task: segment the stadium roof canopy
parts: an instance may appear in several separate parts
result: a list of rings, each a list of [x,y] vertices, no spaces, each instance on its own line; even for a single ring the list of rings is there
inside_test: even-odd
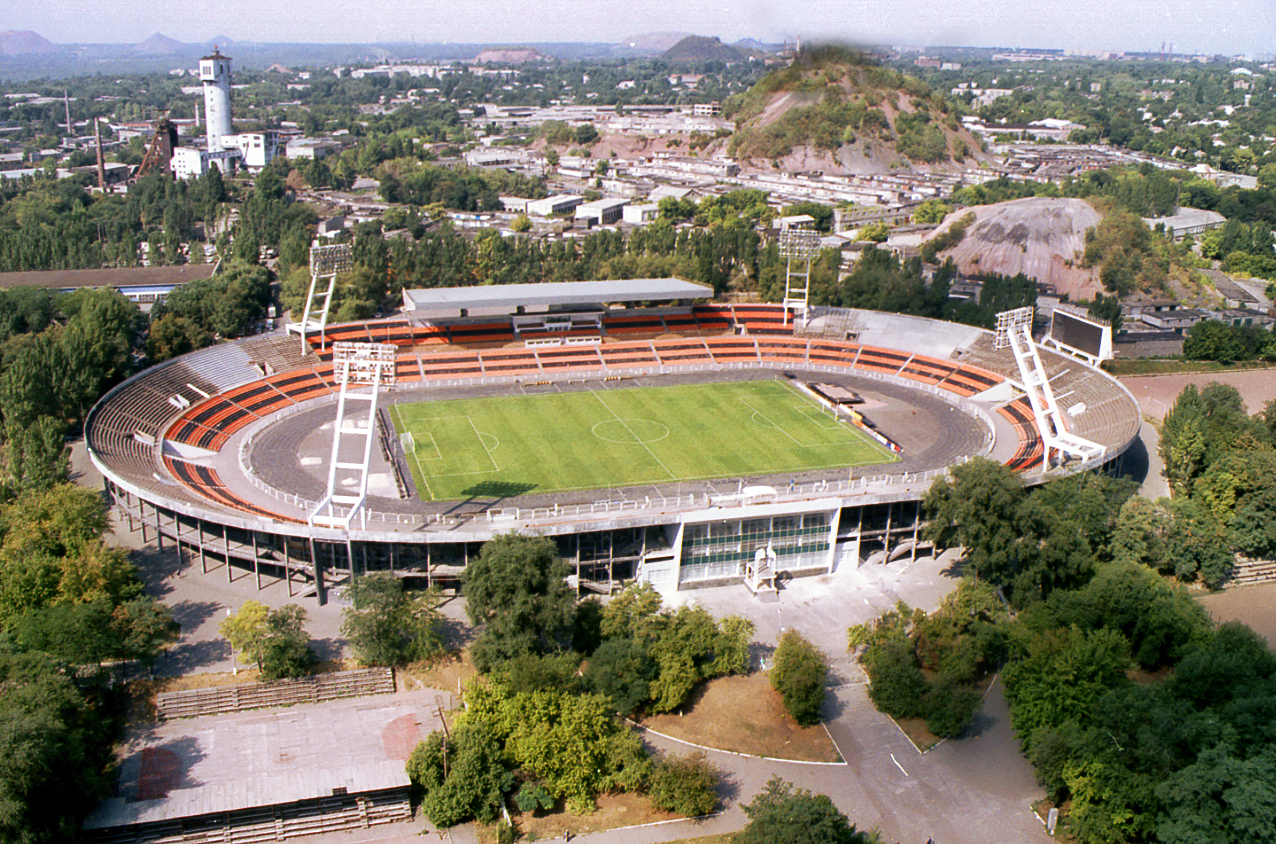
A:
[[[596,307],[611,304],[642,302],[664,302],[712,298],[714,294],[712,287],[675,278],[561,282],[404,290],[404,308],[414,316],[425,318],[455,318],[463,315],[474,316],[512,315],[520,312],[529,313]]]

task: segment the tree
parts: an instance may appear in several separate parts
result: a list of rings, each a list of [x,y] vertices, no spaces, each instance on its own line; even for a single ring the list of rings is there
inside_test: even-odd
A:
[[[869,241],[875,243],[883,243],[888,239],[890,228],[885,222],[875,222],[864,225],[859,231],[858,239],[862,241]]]
[[[827,657],[796,630],[790,629],[784,632],[775,653],[770,678],[772,686],[781,693],[786,710],[801,726],[811,726],[821,721],[821,712],[825,696],[824,684],[828,671]]]
[[[11,424],[6,427],[5,464],[9,480],[21,488],[32,490],[46,489],[54,485],[66,482],[68,478],[70,449],[66,445],[67,424],[61,419],[48,416],[39,416],[31,424],[24,426]]]
[[[492,823],[498,816],[506,793],[512,789],[514,780],[501,758],[500,743],[490,727],[484,723],[468,721],[457,726],[449,737],[437,731],[416,746],[406,764],[410,781],[423,791],[422,809],[435,826],[445,828],[474,819],[484,823]]]
[[[202,348],[210,344],[212,339],[207,332],[192,320],[170,313],[166,313],[152,323],[148,336],[146,346],[149,361],[153,364]]]
[[[496,537],[484,544],[477,560],[472,561],[463,574],[467,614],[472,624],[484,626],[471,649],[476,666],[482,671],[489,671],[501,662],[524,653],[548,653],[563,650],[570,644],[575,600],[565,583],[566,566],[558,557],[554,543],[547,538],[523,536],[512,533]]]
[[[633,713],[649,699],[651,684],[657,673],[657,666],[642,643],[629,638],[607,639],[592,655],[585,673],[585,682],[591,690],[610,698],[617,712],[627,715]]]
[[[240,651],[243,659],[256,665],[265,679],[273,680],[303,675],[313,659],[309,646],[309,638],[304,629],[306,611],[299,606],[291,604],[271,610],[258,601],[248,600],[240,607],[240,612],[222,621],[218,628],[234,649]]]
[[[1189,384],[1180,394],[1163,420],[1159,448],[1164,467],[1164,474],[1175,496],[1190,494],[1194,479],[1202,471],[1209,442],[1207,434],[1205,406],[1195,385]]]
[[[702,752],[685,757],[667,756],[654,761],[649,776],[648,791],[653,803],[660,809],[687,817],[702,817],[713,812],[718,802],[717,789],[722,775],[705,757]]]
[[[1187,844],[1245,844],[1276,841],[1270,821],[1270,809],[1276,790],[1276,749],[1269,746],[1249,759],[1233,751],[1225,742],[1203,751],[1194,763],[1173,774],[1157,787],[1157,794],[1168,808],[1157,829],[1159,841]]]
[[[118,640],[119,652],[122,657],[139,661],[149,672],[164,646],[173,641],[179,629],[168,607],[147,596],[140,596],[114,608],[111,620]]]
[[[808,201],[784,207],[781,212],[781,216],[809,215],[815,220],[813,225],[816,230],[822,232],[831,232],[834,222],[834,209],[830,205],[813,201]]]
[[[395,666],[437,658],[442,653],[443,645],[441,633],[442,617],[437,608],[437,596],[431,593],[414,597],[405,591],[402,580],[389,573],[372,573],[354,579],[346,591],[351,605],[343,610],[342,632],[348,639],[358,661],[365,665]]]
[[[305,610],[299,606],[290,604],[270,611],[267,616],[264,635],[261,645],[259,665],[264,677],[272,680],[302,676],[315,658],[309,647],[309,636],[304,632]]]
[[[792,784],[773,776],[764,789],[742,807],[750,821],[733,840],[735,844],[871,844],[872,838],[867,834],[859,832],[826,795],[812,794],[808,789],[794,789]]]
[[[572,812],[589,812],[597,795],[611,788],[634,789],[645,781],[647,754],[640,738],[617,722],[610,699],[599,694],[576,694],[560,689],[544,689],[513,694],[497,680],[486,683],[473,679],[465,691],[466,710],[461,723],[486,723],[504,745],[504,755],[555,798],[566,798]]]
[[[270,610],[265,604],[254,600],[246,600],[237,613],[231,614],[219,624],[219,631],[228,641],[232,649],[239,652],[241,660],[255,664],[260,668],[261,645],[264,638],[266,619]]]
[[[45,653],[18,654],[0,653],[0,841],[22,844],[74,839],[89,808],[109,787],[108,776],[110,720],[96,711],[70,678]]]
[[[1001,585],[1009,584],[1016,572],[1015,558],[1012,552],[1021,533],[1018,512],[1024,496],[1021,481],[1011,470],[999,463],[982,458],[976,458],[951,469],[951,481],[946,477],[937,478],[923,500],[923,507],[931,519],[924,536],[940,550],[959,546],[964,548],[967,560],[976,577]]]
[[[934,199],[926,199],[915,209],[913,216],[913,222],[920,224],[933,224],[941,222],[952,211],[952,207],[940,200]]]

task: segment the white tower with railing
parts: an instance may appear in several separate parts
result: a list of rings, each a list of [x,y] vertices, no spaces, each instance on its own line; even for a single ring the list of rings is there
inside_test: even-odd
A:
[[[231,118],[231,58],[221,55],[215,46],[212,54],[201,58],[199,68],[204,93],[207,145],[208,152],[220,151],[223,147],[222,137],[233,135],[233,131]]]

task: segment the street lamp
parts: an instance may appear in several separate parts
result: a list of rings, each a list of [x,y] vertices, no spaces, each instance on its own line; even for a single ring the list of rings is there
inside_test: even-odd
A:
[[[237,676],[237,663],[234,652],[233,642],[230,649],[232,666],[232,672],[233,676]],[[232,617],[232,610],[228,607],[226,611],[228,619]]]

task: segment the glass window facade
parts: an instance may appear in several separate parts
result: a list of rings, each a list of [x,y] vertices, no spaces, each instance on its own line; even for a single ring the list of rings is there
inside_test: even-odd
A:
[[[829,513],[816,513],[690,524],[685,525],[679,574],[679,584],[744,577],[746,563],[752,560],[757,550],[770,546],[776,553],[776,571],[797,571],[827,568],[832,537]]]

